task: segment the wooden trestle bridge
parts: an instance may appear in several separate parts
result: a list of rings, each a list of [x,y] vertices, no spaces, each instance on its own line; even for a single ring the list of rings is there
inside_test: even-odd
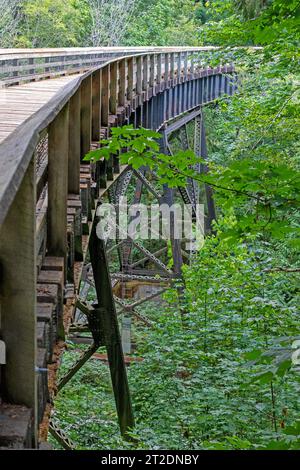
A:
[[[156,295],[152,294],[129,305],[113,293],[112,283],[136,280],[160,284],[163,288],[179,275],[183,256],[180,242],[172,239],[173,268],[169,269],[159,256],[167,250],[152,251],[128,236],[126,240],[115,242],[120,258],[120,271],[110,276],[107,260],[107,244],[96,236],[96,207],[107,197],[115,204],[125,195],[131,182],[136,184],[134,203],[140,202],[142,190],[148,191],[152,197],[172,202],[174,190],[164,187],[159,194],[147,167],[135,172],[131,167],[120,165],[117,157],[93,165],[81,161],[89,149],[98,147],[101,140],[109,135],[111,127],[128,123],[160,131],[165,152],[172,152],[172,137],[176,137],[183,149],[193,147],[197,155],[206,156],[205,131],[202,108],[224,94],[231,95],[236,87],[236,74],[232,65],[211,68],[203,65],[207,48],[106,48],[98,49],[0,50],[0,378],[0,448],[44,448],[48,429],[67,449],[73,446],[50,418],[54,396],[101,345],[106,347],[121,432],[125,433],[134,423],[115,305],[144,322],[148,321],[135,310],[136,306]],[[74,326],[75,309],[82,311],[93,338],[93,343],[70,372],[57,383],[56,372],[65,337]],[[98,303],[92,307],[80,297],[80,284],[83,272],[88,279],[87,255],[89,250]],[[184,201],[194,207],[199,197],[199,189],[193,181],[187,181],[186,188],[179,190]],[[207,201],[207,228],[215,216],[211,189],[207,187],[205,192]],[[143,257],[133,263],[131,255],[133,245]],[[193,137],[186,131],[190,122],[194,127]]]

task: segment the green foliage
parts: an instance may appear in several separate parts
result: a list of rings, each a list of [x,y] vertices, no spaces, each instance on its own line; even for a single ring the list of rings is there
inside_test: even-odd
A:
[[[87,0],[51,0],[44,0],[40,1],[32,0],[24,0],[21,4],[21,11],[22,19],[16,45],[19,47],[69,47],[83,45],[86,34],[86,28],[88,27],[90,18]]]
[[[167,0],[169,1],[161,0],[143,1],[137,1],[136,14],[128,31],[125,39],[126,45],[146,46],[151,44],[156,46],[171,45],[197,45],[197,31],[196,33],[197,24],[201,24],[203,16],[205,13],[204,9],[192,0]]]

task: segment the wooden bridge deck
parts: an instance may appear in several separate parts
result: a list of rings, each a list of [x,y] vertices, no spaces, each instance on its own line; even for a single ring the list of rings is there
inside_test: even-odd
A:
[[[81,74],[77,74],[76,76],[72,75],[19,85],[17,85],[5,88],[0,88],[0,143],[11,133],[27,119],[40,109],[62,88]]]

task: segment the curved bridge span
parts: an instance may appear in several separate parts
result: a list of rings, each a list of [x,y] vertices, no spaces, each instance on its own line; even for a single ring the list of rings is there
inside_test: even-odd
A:
[[[197,155],[206,156],[205,130],[202,107],[225,95],[233,95],[238,84],[233,66],[203,67],[206,48],[150,48],[146,49],[14,51],[1,51],[0,56],[0,164],[0,401],[0,448],[38,448],[46,440],[48,429],[65,448],[73,448],[66,435],[49,418],[54,396],[101,345],[106,347],[121,432],[125,435],[134,422],[118,323],[116,306],[138,321],[147,322],[134,308],[157,295],[179,276],[184,256],[180,242],[171,239],[173,268],[169,269],[160,256],[166,249],[153,252],[128,236],[124,242],[116,241],[120,262],[120,272],[110,275],[107,262],[108,244],[96,237],[97,207],[107,196],[114,205],[125,195],[130,184],[135,184],[134,203],[140,202],[142,189],[149,192],[151,196],[172,204],[174,191],[164,187],[159,195],[152,182],[155,177],[146,167],[138,171],[120,164],[117,156],[93,165],[81,161],[89,150],[99,147],[102,139],[109,136],[111,127],[129,124],[161,131],[164,152],[172,152],[172,136],[176,136],[185,150],[191,146]],[[65,338],[74,325],[79,310],[86,319],[85,325],[92,333],[93,342],[74,367],[57,383],[56,374]],[[129,306],[111,287],[118,283],[134,280],[158,283],[164,288]],[[199,199],[199,189],[193,181],[187,181],[186,188],[179,189],[182,200],[193,208]],[[93,307],[83,300],[82,288],[90,281],[96,288],[98,304]],[[207,230],[215,217],[212,190],[206,186]],[[144,258],[133,263],[131,257],[132,246],[138,249]],[[86,262],[88,250],[93,272],[92,282]],[[139,269],[146,261],[156,269]],[[193,137],[189,136],[188,127],[193,122]]]

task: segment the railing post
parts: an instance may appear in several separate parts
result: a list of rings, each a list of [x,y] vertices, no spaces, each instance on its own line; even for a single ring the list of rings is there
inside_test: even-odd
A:
[[[191,79],[195,78],[194,77],[195,69],[195,63],[193,53],[190,57],[192,58],[190,58],[191,62],[190,71]]]
[[[94,71],[92,77],[92,141],[98,142],[100,139],[101,117],[101,69]]]
[[[188,74],[188,53],[186,52],[183,53],[184,61],[184,79],[186,79]]]
[[[19,60],[17,59],[13,59],[12,63],[14,67],[17,67],[19,64]],[[18,70],[14,70],[13,73],[13,77],[17,77],[19,74]]]
[[[79,194],[80,190],[80,170],[81,148],[81,91],[79,88],[70,100],[69,109],[69,140],[68,163],[68,193]]]
[[[118,97],[119,105],[123,107],[125,106],[126,96],[126,59],[122,59],[119,63],[119,93]]]
[[[101,124],[102,126],[107,128],[109,125],[109,92],[110,70],[110,65],[108,65],[102,69],[102,83],[101,90],[102,88],[101,103]]]
[[[112,62],[110,66],[110,113],[114,115],[118,114],[117,113],[118,101],[117,103],[118,95],[118,62],[116,61],[117,62]]]
[[[28,60],[28,64],[32,65],[34,64],[34,60],[33,58],[29,58]],[[34,66],[33,68],[29,70],[29,75],[34,75],[35,70]]]
[[[86,77],[81,84],[81,157],[85,156],[90,150],[91,145],[92,129],[92,81],[91,76]]]
[[[67,104],[49,126],[48,175],[48,234],[47,238],[48,244],[48,252],[50,256],[64,257],[65,261],[67,256],[67,204],[68,182],[68,168],[69,134],[69,105]]]
[[[9,402],[26,406],[32,410],[33,422],[33,439],[32,446],[36,448],[37,442],[37,380],[36,367],[37,363],[36,320],[36,203],[36,173],[34,156],[28,167],[17,194],[0,229],[0,244],[1,282],[0,299],[1,339],[5,342],[7,354],[6,364],[3,368],[2,384],[6,397]]]
[[[46,57],[45,59],[45,63],[47,64],[50,63],[50,57]],[[50,72],[50,68],[49,67],[45,67],[45,71],[46,73]]]

